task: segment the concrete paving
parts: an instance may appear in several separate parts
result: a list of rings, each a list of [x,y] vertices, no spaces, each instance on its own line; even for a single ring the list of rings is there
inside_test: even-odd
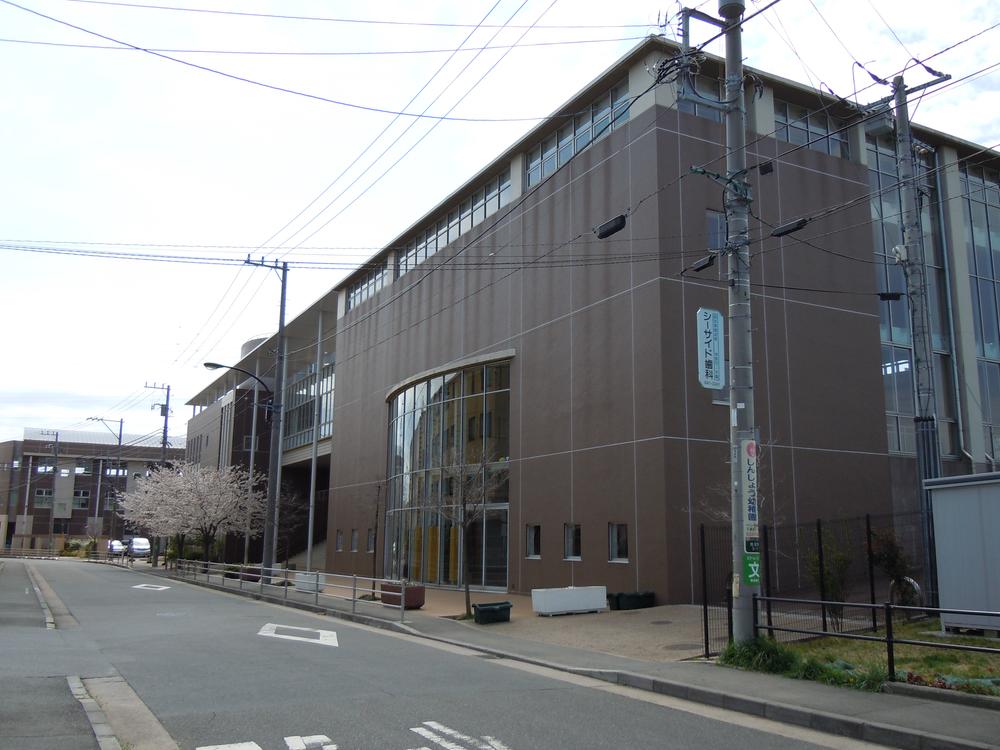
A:
[[[905,748],[1000,748],[1000,712],[985,708],[954,704],[929,698],[866,692],[726,668],[699,659],[683,661],[701,653],[701,610],[695,606],[671,606],[593,614],[540,617],[531,612],[530,596],[476,592],[474,602],[511,601],[511,622],[483,626],[455,618],[464,612],[464,592],[428,588],[424,608],[407,611],[403,625],[398,622],[399,611],[368,603],[352,615],[350,603],[322,598],[332,615],[354,619],[501,656],[750,714],[879,744]],[[309,609],[314,598],[283,591],[274,598]]]

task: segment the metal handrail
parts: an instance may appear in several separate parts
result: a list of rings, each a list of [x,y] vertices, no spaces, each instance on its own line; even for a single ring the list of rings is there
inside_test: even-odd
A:
[[[406,590],[407,582],[401,580],[313,571],[294,571],[278,566],[263,568],[259,565],[249,565],[201,561],[189,559],[178,559],[175,563],[175,573],[182,577],[191,577],[197,582],[200,575],[204,575],[204,584],[227,589],[226,578],[234,577],[238,579],[238,588],[243,591],[245,582],[257,583],[259,594],[263,596],[265,587],[279,587],[283,589],[282,599],[287,602],[290,590],[302,586],[302,593],[313,593],[313,605],[330,611],[331,606],[321,606],[320,599],[346,601],[351,602],[351,612],[356,614],[358,603],[369,604],[377,602],[383,607],[400,609],[400,623],[405,616]],[[399,592],[383,592],[382,600],[362,598],[358,593],[373,590],[375,584],[401,587]],[[398,603],[386,602],[387,596],[393,599],[399,597]],[[219,579],[217,583],[212,580],[213,576]],[[350,591],[350,595],[338,593]]]

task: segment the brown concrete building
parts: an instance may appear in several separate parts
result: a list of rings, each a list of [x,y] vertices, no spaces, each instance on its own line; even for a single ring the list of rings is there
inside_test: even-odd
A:
[[[63,430],[56,431],[25,428],[23,440],[0,443],[0,538],[6,548],[62,550],[67,541],[96,539],[100,550],[106,549],[107,540],[120,537],[127,532],[115,510],[116,497],[127,490],[162,458],[159,437],[123,435],[120,448],[116,436],[107,433]],[[184,456],[183,448],[167,448],[167,460],[176,461]]]
[[[524,592],[537,587],[604,584],[611,590],[654,590],[660,602],[696,599],[696,529],[702,521],[717,522],[729,507],[729,403],[727,389],[707,390],[698,383],[698,308],[727,311],[722,186],[711,174],[724,171],[720,65],[709,57],[696,77],[653,85],[649,71],[678,50],[651,37],[473,177],[290,324],[284,468],[302,480],[320,459],[329,494],[325,570],[402,577],[434,585],[459,585],[464,554],[474,586]],[[880,301],[878,292],[905,290],[890,249],[899,242],[899,200],[891,142],[872,119],[833,98],[766,73],[757,73],[762,87],[747,96],[756,414],[762,450],[759,475],[762,521],[781,524],[916,509],[910,335],[905,301]],[[1000,243],[986,231],[1000,204],[995,153],[917,127],[927,205],[923,218],[931,299],[942,457],[948,474],[984,469],[995,454],[986,390],[995,371],[1000,400],[1000,354],[993,271],[986,265],[970,299],[970,263]],[[453,509],[462,477],[483,463],[506,481],[491,482],[486,511],[464,538]],[[204,409],[226,397],[242,376],[229,372],[189,402]],[[273,338],[233,364],[253,372],[273,370]],[[819,214],[800,235],[772,239],[771,227]],[[624,215],[625,229],[601,241],[593,228]],[[719,262],[699,272],[691,267],[712,254]]]

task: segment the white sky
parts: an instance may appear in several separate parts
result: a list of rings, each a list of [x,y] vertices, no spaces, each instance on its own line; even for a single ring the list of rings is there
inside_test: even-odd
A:
[[[401,118],[333,190],[285,231],[278,232],[341,173],[393,116],[367,112],[250,85],[141,52],[37,45],[23,41],[94,45],[113,44],[0,1],[0,136],[4,145],[0,194],[0,297],[7,342],[0,370],[0,440],[19,439],[25,426],[86,430],[89,415],[124,421],[127,434],[142,434],[163,428],[159,413],[149,408],[164,395],[143,385],[171,383],[172,435],[182,438],[190,410],[182,405],[213,378],[202,361],[235,362],[242,341],[274,331],[280,287],[274,274],[259,269],[43,255],[10,249],[28,241],[77,249],[109,249],[84,243],[122,243],[122,252],[158,251],[142,245],[204,245],[229,247],[160,248],[158,252],[216,257],[279,256],[304,243],[311,257],[359,264],[430,209],[534,123],[442,122],[376,186],[314,236],[309,237],[436,123]],[[501,0],[352,2],[344,0],[145,0],[146,4],[246,12],[378,20],[476,24],[497,4],[486,23],[592,24],[606,28],[530,30],[520,43],[601,39],[622,41],[514,49],[476,86],[476,82],[506,51],[458,52],[412,105],[407,102],[448,58],[448,53],[365,56],[236,55],[183,52],[163,54],[276,86],[372,107],[419,112],[444,90],[429,112],[441,115],[471,89],[451,115],[478,118],[546,116],[680,6],[635,0]],[[845,98],[871,82],[851,56],[885,78],[899,72],[912,54],[921,59],[1000,21],[996,2],[897,0],[784,0],[744,26],[746,64],[805,83],[823,83]],[[306,52],[454,49],[471,28],[340,23],[183,12],[72,0],[15,0],[26,8],[136,46],[159,49]],[[981,77],[927,94],[915,109],[914,121],[987,146],[1000,142],[1000,66]],[[1000,27],[931,60],[929,65],[958,79],[999,62]],[[289,320],[341,279],[345,271],[301,270],[289,273]],[[465,45],[514,44],[525,29],[481,28]],[[303,232],[293,233],[346,187],[344,195]],[[872,86],[858,96],[864,103],[891,93],[885,86]],[[391,143],[387,156],[349,188],[351,181]],[[916,67],[906,74],[911,85],[931,78]],[[696,24],[695,43],[715,32]],[[767,3],[748,1],[748,14]],[[699,3],[714,15],[717,1]],[[894,39],[879,13],[903,42]]]

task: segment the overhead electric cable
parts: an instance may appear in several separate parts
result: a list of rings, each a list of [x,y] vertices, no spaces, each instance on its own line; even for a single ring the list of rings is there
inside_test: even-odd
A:
[[[313,22],[326,22],[350,24],[387,25],[392,26],[454,28],[471,28],[477,24],[466,23],[390,20],[274,14],[251,12],[134,3],[116,2],[109,0],[71,0],[69,1],[97,5],[115,6],[124,8],[168,11],[287,20],[297,20]],[[537,26],[542,29],[596,29],[619,28],[650,28],[656,25],[649,23],[625,23],[623,24],[562,24]],[[498,28],[502,25],[486,25],[482,28]],[[507,28],[532,28],[528,26],[507,26]]]

